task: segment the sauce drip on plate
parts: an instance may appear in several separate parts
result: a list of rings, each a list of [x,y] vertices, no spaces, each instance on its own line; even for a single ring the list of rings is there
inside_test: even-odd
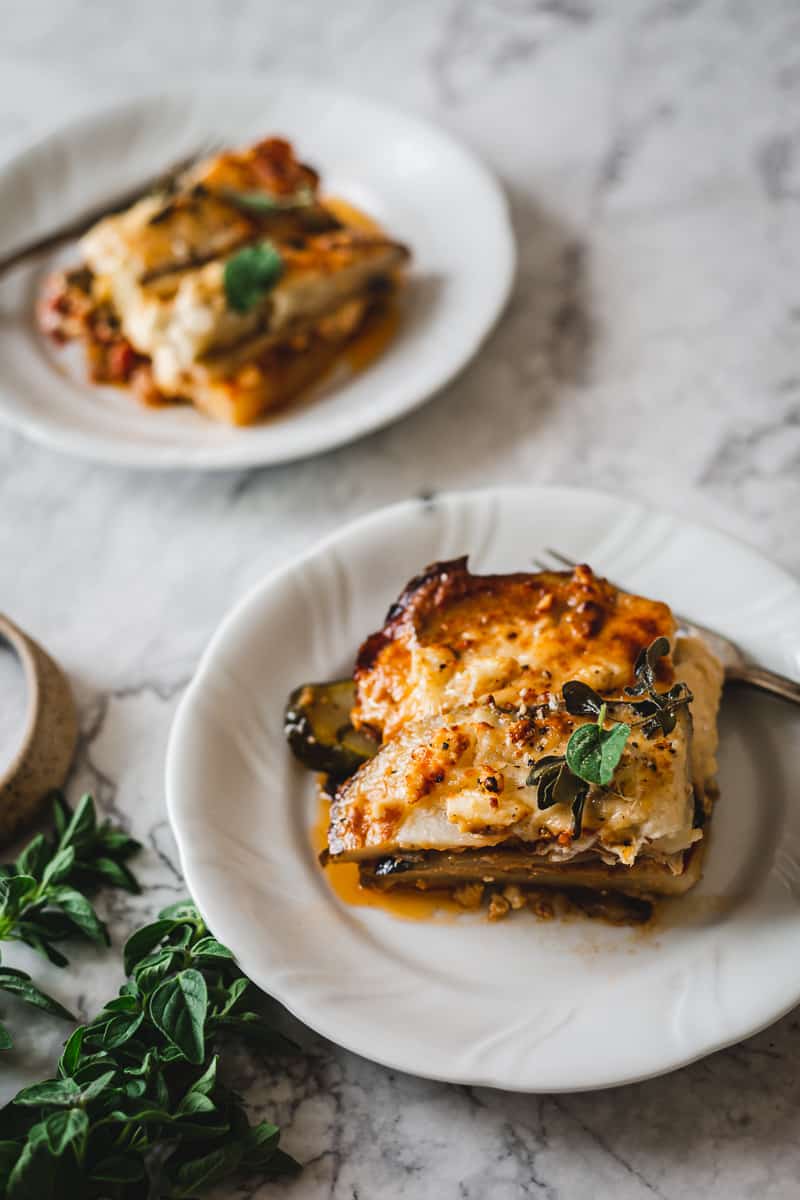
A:
[[[329,887],[341,901],[349,905],[381,909],[400,919],[411,920],[451,919],[464,911],[449,895],[443,892],[406,891],[380,892],[362,887],[359,881],[358,866],[354,863],[329,864],[324,871]],[[326,849],[330,804],[327,796],[321,795],[318,802],[317,817],[311,831],[312,845],[317,855]]]

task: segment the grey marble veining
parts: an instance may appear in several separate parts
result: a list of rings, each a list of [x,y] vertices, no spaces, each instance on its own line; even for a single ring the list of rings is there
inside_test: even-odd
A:
[[[507,0],[344,0],[338,5],[247,0],[141,1],[135,6],[74,0],[7,0],[0,43],[0,157],[72,113],[166,75],[202,85],[209,73],[305,73],[426,112],[466,139],[497,169],[509,190],[520,250],[520,272],[509,309],[478,360],[430,404],[396,426],[316,460],[282,468],[215,475],[129,473],[62,459],[0,431],[0,607],[47,644],[70,672],[80,704],[83,734],[71,794],[87,788],[146,845],[138,864],[144,896],[104,898],[115,940],[184,890],[163,804],[163,762],[169,723],[203,646],[228,606],[264,573],[353,516],[412,494],[499,482],[565,482],[612,489],[727,528],[800,571],[800,10],[793,0]],[[800,1021],[791,1013],[770,1030],[661,1080],[595,1094],[529,1097],[427,1083],[374,1066],[299,1030],[305,1053],[284,1064],[241,1056],[232,1072],[255,1109],[283,1123],[286,1146],[309,1165],[297,1183],[234,1193],[308,1200],[581,1200],[605,1196],[628,1200],[782,1200],[800,1194]],[[87,1016],[122,979],[116,956],[86,952],[69,974],[34,963],[40,983]],[[0,1064],[2,1095],[49,1070],[62,1032],[25,1014],[17,1050]]]

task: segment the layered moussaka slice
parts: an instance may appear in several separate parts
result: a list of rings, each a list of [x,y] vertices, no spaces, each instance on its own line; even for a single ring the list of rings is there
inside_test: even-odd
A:
[[[320,197],[317,172],[297,159],[289,143],[271,137],[245,149],[225,152],[201,162],[169,189],[146,196],[125,211],[103,218],[81,241],[83,261],[78,270],[58,273],[47,282],[39,307],[41,327],[61,341],[79,336],[86,342],[93,379],[99,382],[131,382],[144,400],[189,400],[216,418],[243,425],[287,401],[327,370],[346,345],[384,310],[400,284],[408,250],[348,206]]]
[[[572,573],[472,576],[464,560],[435,565],[409,584],[383,625],[360,649],[351,692],[353,704],[339,726],[362,738],[363,758],[334,788],[327,853],[330,862],[358,862],[362,883],[372,888],[459,888],[466,884],[571,887],[649,896],[684,893],[699,878],[703,843],[715,793],[716,717],[722,682],[721,666],[701,641],[680,636],[667,605],[619,591],[581,565]]]

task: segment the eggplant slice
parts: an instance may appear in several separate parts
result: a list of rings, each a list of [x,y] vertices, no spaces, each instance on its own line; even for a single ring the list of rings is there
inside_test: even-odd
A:
[[[303,684],[292,692],[286,708],[284,729],[290,748],[302,764],[316,771],[324,772],[338,782],[351,775],[365,762],[377,753],[379,745],[376,739],[352,726],[350,718],[355,701],[355,684],[350,678],[331,682]]]

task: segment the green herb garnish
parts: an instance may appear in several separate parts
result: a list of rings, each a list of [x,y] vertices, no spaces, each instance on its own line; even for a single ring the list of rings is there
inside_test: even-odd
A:
[[[584,807],[591,783],[605,788],[610,784],[631,730],[630,725],[617,721],[611,730],[605,730],[606,706],[601,700],[596,722],[580,726],[571,733],[564,756],[547,756],[534,763],[526,781],[528,785],[537,787],[537,805],[541,810],[560,803],[571,805],[573,817],[573,838],[581,836]],[[578,682],[570,681],[565,690]]]
[[[664,693],[656,692],[656,667],[658,659],[669,653],[670,645],[668,639],[662,636],[654,640],[650,645],[639,652],[634,667],[637,685],[624,688],[625,699],[604,699],[588,685],[580,681],[570,681],[564,684],[562,692],[567,711],[574,715],[597,715],[604,703],[610,710],[623,705],[627,713],[633,712],[639,719],[631,722],[631,726],[641,726],[643,734],[649,738],[662,734],[669,734],[675,729],[677,709],[692,702],[693,696],[685,683],[679,682]]]
[[[583,725],[574,730],[567,744],[565,757],[567,765],[574,775],[587,782],[606,787],[610,784],[632,728],[625,722],[615,722],[609,731],[604,728],[607,706],[602,703],[596,723]]]
[[[665,693],[658,693],[655,689],[655,676],[657,660],[669,653],[670,643],[663,635],[640,651],[633,669],[638,685],[624,689],[626,696],[635,697],[646,694],[647,698],[631,703],[633,710],[644,717],[642,724],[643,733],[649,737],[670,733],[675,729],[677,709],[690,703],[693,697],[685,683],[677,683]]]
[[[598,716],[604,703],[609,704],[596,691],[582,681],[572,680],[565,683],[562,688],[562,695],[567,711],[573,715]]]
[[[639,697],[645,694],[645,699],[605,700],[593,689],[582,681],[572,680],[563,685],[562,694],[567,711],[573,715],[595,716],[597,721],[581,725],[571,733],[564,756],[547,756],[534,763],[527,779],[528,786],[537,786],[537,806],[542,810],[558,803],[571,804],[573,814],[573,837],[580,837],[583,812],[590,785],[609,788],[633,727],[639,725],[647,738],[672,732],[676,726],[676,710],[694,698],[685,683],[677,683],[665,693],[656,692],[656,665],[659,658],[669,653],[670,645],[666,637],[659,637],[638,653],[634,668],[638,686],[623,689],[626,697]],[[614,721],[611,729],[605,729],[608,710],[620,705],[636,713],[641,718],[633,722]]]
[[[232,1034],[278,1054],[295,1048],[265,1021],[255,989],[237,968],[229,951],[210,935],[195,907],[188,900],[161,911],[158,920],[134,933],[124,948],[128,980],[92,1023],[78,1027],[66,1042],[55,1078],[24,1088],[0,1113],[0,1192],[10,1200],[74,1200],[130,1200],[152,1196],[188,1198],[229,1177],[258,1174],[270,1178],[296,1171],[299,1164],[278,1148],[280,1129],[266,1120],[251,1126],[240,1098],[218,1080],[219,1044]]]
[[[0,941],[24,942],[61,968],[69,962],[55,944],[76,936],[107,946],[109,934],[87,895],[107,884],[138,894],[140,888],[124,860],[139,849],[139,843],[108,822],[98,825],[93,799],[85,794],[73,813],[60,795],[54,799],[55,839],[38,833],[13,863],[0,866]],[[73,1019],[64,1007],[36,987],[27,973],[0,965],[0,988],[31,1004],[64,1019]],[[7,1029],[0,1024],[0,1050],[13,1044]]]
[[[226,188],[219,192],[223,199],[245,211],[265,215],[280,212],[292,211],[297,209],[310,207],[315,201],[314,192],[309,188],[302,188],[294,193],[283,196],[278,196],[259,190],[242,190]]]
[[[228,306],[239,313],[248,313],[275,285],[283,274],[284,264],[281,255],[271,242],[264,241],[257,244],[244,247],[227,260],[224,269],[224,287]]]
[[[533,765],[526,782],[530,786],[537,785],[537,804],[540,809],[545,809],[559,803],[571,805],[573,816],[573,837],[579,837],[582,829],[582,815],[589,789],[589,784],[573,773],[567,764],[564,756],[545,756]]]

